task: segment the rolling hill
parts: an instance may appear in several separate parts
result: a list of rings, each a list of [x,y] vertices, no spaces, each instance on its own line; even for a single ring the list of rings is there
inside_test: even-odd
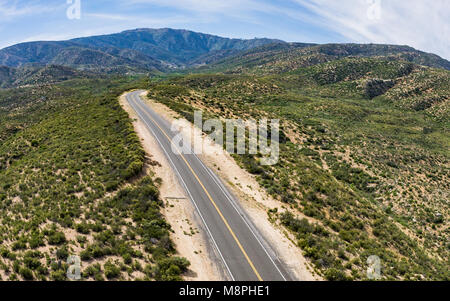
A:
[[[77,78],[90,78],[94,76],[94,73],[77,70],[72,68],[59,65],[51,65],[41,66],[33,65],[19,68],[14,68],[3,66],[0,67],[0,88],[10,88],[29,85],[51,84]]]
[[[222,59],[200,69],[201,72],[251,73],[254,74],[274,74],[288,71],[350,57],[360,58],[367,57],[382,57],[390,60],[405,61],[425,66],[450,70],[450,62],[436,55],[423,52],[407,46],[368,44],[330,44],[320,45],[296,43],[278,43],[270,45],[266,45],[238,53]]]

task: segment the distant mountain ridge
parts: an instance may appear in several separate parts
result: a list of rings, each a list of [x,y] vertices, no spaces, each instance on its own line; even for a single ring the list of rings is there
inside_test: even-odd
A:
[[[434,54],[426,53],[407,46],[375,44],[325,44],[321,45],[313,44],[291,43],[277,43],[254,48],[246,51],[240,52],[213,62],[201,69],[215,72],[222,71],[229,73],[240,73],[245,72],[270,74],[290,71],[319,64],[350,57],[361,58],[365,57],[382,58],[387,60],[411,62],[417,65],[450,70],[450,62]]]
[[[152,57],[156,59],[180,65],[189,65],[191,61],[196,59],[201,56],[215,51],[234,50],[242,51],[268,44],[275,43],[283,43],[283,41],[271,39],[256,39],[248,40],[227,38],[185,30],[167,29],[138,29],[126,31],[117,34],[105,35],[71,40],[87,47],[96,47],[100,49],[113,47],[123,49],[131,49]]]
[[[114,34],[79,38],[67,41],[30,42],[14,45],[0,50],[0,65],[11,67],[18,67],[30,64],[54,64],[87,69],[101,69],[100,71],[112,71],[122,68],[130,67],[136,71],[148,70],[164,71],[171,67],[185,67],[202,56],[214,52],[246,50],[263,45],[283,41],[267,39],[256,39],[250,40],[232,39],[184,30],[164,29],[136,29]]]
[[[114,34],[86,37],[63,41],[28,42],[11,46],[0,50],[0,77],[0,88],[10,87],[24,84],[45,82],[45,80],[55,81],[93,73],[100,74],[117,74],[158,73],[184,69],[188,72],[211,72],[277,74],[352,57],[360,58],[369,57],[380,58],[384,60],[403,61],[425,66],[450,70],[450,62],[436,55],[423,52],[407,46],[368,44],[333,44],[289,43],[279,40],[262,38],[249,40],[227,38],[185,30],[165,29],[136,29]],[[40,74],[39,70],[46,71]]]

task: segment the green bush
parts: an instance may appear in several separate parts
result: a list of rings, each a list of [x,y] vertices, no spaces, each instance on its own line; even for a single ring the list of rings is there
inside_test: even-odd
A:
[[[157,266],[154,270],[156,280],[169,281],[181,281],[181,274],[186,271],[190,264],[188,260],[184,258],[175,257],[166,258],[161,260],[157,262]]]
[[[115,279],[119,277],[121,273],[120,270],[120,268],[118,267],[110,261],[107,261],[104,265],[104,272],[106,277],[111,280],[111,279]]]
[[[345,274],[343,271],[333,268],[332,268],[325,271],[325,278],[330,281],[348,281],[349,279]]]
[[[64,233],[62,232],[55,232],[48,236],[48,243],[52,245],[60,245],[66,242],[66,238]]]
[[[67,280],[65,271],[63,270],[58,270],[51,272],[50,278],[54,281],[65,281]]]
[[[32,272],[29,268],[23,267],[21,269],[20,267],[19,273],[23,278],[24,279],[29,281],[34,279],[33,273]]]

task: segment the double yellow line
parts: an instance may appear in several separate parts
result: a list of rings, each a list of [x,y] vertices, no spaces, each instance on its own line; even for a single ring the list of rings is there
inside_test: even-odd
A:
[[[142,106],[136,101],[135,103],[138,107],[142,109],[143,113],[152,120],[152,121],[169,141],[170,143],[174,145],[177,150],[179,154],[194,176],[204,191],[216,210],[230,233],[249,264],[259,281],[263,281],[263,280],[256,268],[251,260],[237,237],[231,228],[228,222],[206,188],[184,156],[173,142],[169,135],[162,129],[153,117],[148,114]]]

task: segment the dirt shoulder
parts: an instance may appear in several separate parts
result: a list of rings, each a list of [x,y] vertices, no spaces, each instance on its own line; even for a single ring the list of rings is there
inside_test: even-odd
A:
[[[202,225],[194,207],[187,197],[170,165],[157,142],[147,129],[145,125],[137,116],[135,112],[127,102],[124,93],[120,98],[120,104],[133,120],[134,129],[139,137],[146,153],[154,163],[150,171],[163,180],[159,188],[161,196],[165,203],[165,207],[162,212],[166,219],[173,229],[171,236],[179,255],[188,259],[191,263],[190,270],[184,277],[185,280],[200,281],[215,281],[226,280],[226,277],[213,249],[208,245],[207,241],[206,232],[202,230]]]
[[[219,146],[210,141],[208,137],[204,135],[198,129],[194,129],[194,135],[203,139],[204,150],[203,155],[199,156],[209,168],[215,171],[225,184],[233,193],[237,198],[239,203],[267,241],[277,255],[286,265],[296,280],[308,281],[315,280],[321,280],[321,278],[314,273],[312,267],[302,254],[302,251],[295,245],[294,240],[282,227],[269,221],[267,210],[276,208],[280,211],[283,211],[283,204],[269,196],[260,186],[253,175],[239,167],[235,160]],[[145,94],[141,95],[148,105],[167,120],[170,121],[180,118],[178,114],[164,105],[148,99]],[[185,120],[183,126],[185,131],[190,131],[192,128],[190,123]]]

